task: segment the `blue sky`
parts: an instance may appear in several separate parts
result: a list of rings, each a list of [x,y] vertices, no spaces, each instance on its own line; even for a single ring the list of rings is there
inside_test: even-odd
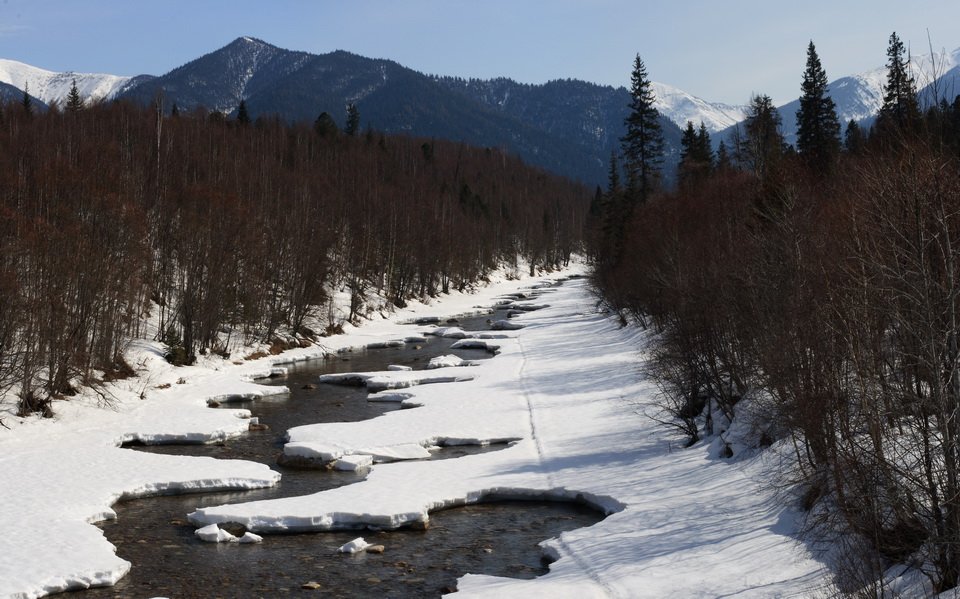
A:
[[[0,56],[52,70],[159,75],[246,34],[282,47],[319,53],[342,49],[370,57],[389,58],[422,72],[487,78],[503,75],[529,84],[570,77],[611,85],[627,85],[634,54],[642,55],[651,77],[712,101],[745,103],[752,92],[768,93],[780,104],[798,97],[807,41],[813,38],[830,79],[883,65],[888,36],[895,29],[916,53],[928,53],[928,29],[935,50],[960,48],[960,1],[826,0],[781,1],[635,0],[237,0],[162,0],[156,3],[127,0],[0,0]]]

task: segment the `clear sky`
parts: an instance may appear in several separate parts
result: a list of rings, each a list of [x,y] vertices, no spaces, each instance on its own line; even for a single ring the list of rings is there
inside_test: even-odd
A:
[[[710,101],[745,104],[752,92],[769,94],[780,104],[798,97],[807,43],[812,38],[830,79],[884,65],[887,39],[894,29],[915,53],[928,53],[928,30],[935,51],[960,48],[960,0],[795,0],[791,1],[701,0],[184,0],[0,0],[0,56],[56,71],[100,72],[122,75],[161,74],[246,34],[285,48],[320,53],[341,49],[376,58],[388,58],[425,73],[487,78],[503,75],[528,84],[569,77],[610,85],[627,85],[634,54],[642,55],[652,79],[675,86]]]

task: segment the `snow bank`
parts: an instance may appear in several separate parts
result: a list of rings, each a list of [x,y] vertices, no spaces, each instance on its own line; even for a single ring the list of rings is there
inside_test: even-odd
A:
[[[442,383],[451,383],[471,380],[473,376],[466,374],[452,374],[410,370],[412,371],[397,371],[354,373],[340,373],[323,375],[318,378],[319,382],[323,383],[354,386],[365,386],[372,392],[386,390],[407,388],[419,385]]]
[[[442,439],[520,439],[504,450],[441,461],[406,461],[374,466],[365,481],[312,495],[201,508],[188,516],[195,525],[238,521],[261,533],[339,529],[429,527],[430,512],[463,504],[496,499],[546,499],[585,502],[609,515],[599,524],[565,533],[544,543],[544,553],[556,559],[547,575],[530,581],[471,575],[459,579],[459,593],[468,596],[550,597],[718,597],[810,596],[824,589],[827,578],[823,564],[795,537],[797,514],[774,494],[763,455],[748,459],[720,460],[711,456],[708,442],[683,450],[683,440],[642,415],[656,393],[640,376],[638,368],[645,335],[596,313],[585,281],[572,281],[551,294],[551,306],[519,316],[527,326],[514,337],[498,341],[499,355],[470,369],[475,380],[412,390],[420,409],[396,411],[365,422],[318,424],[291,429],[287,451],[332,443],[343,456],[379,445],[428,447]]]
[[[442,355],[430,359],[425,369],[433,369],[453,367],[474,366],[478,365],[478,362],[470,360],[465,360],[453,354]]]
[[[260,386],[252,381],[283,374],[282,366],[326,357],[346,349],[384,342],[423,343],[403,324],[429,311],[456,314],[470,312],[479,303],[492,303],[496,297],[524,283],[501,279],[471,295],[454,292],[431,306],[413,302],[387,319],[373,320],[361,327],[345,326],[348,334],[323,339],[324,345],[292,349],[279,355],[247,360],[236,357],[229,361],[214,355],[201,356],[195,366],[175,367],[162,360],[163,346],[147,340],[133,340],[126,360],[140,371],[139,376],[107,385],[109,404],[105,407],[101,397],[89,391],[68,401],[54,401],[55,419],[19,418],[11,413],[12,400],[0,401],[0,413],[7,428],[0,427],[0,503],[3,507],[0,544],[0,596],[35,597],[66,590],[112,585],[131,568],[92,522],[117,517],[110,506],[119,499],[163,493],[251,489],[277,484],[280,476],[266,466],[250,462],[197,457],[150,454],[120,447],[125,443],[216,443],[246,433],[250,422],[249,409],[210,409],[207,402],[225,404],[237,400],[283,399],[286,388]],[[355,463],[363,462],[364,447],[373,461],[425,457],[440,438],[395,441],[385,436],[368,443],[328,444],[328,453]],[[503,437],[483,426],[447,427],[451,437],[482,440]],[[246,348],[233,356],[255,354],[254,349]],[[240,542],[256,542],[252,532]]]

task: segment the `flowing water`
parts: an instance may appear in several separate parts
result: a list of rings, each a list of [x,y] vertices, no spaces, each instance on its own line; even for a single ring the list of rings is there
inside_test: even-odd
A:
[[[83,597],[272,597],[311,592],[334,597],[432,597],[454,590],[457,577],[469,572],[530,579],[547,571],[537,543],[571,529],[592,525],[603,517],[585,506],[552,502],[498,502],[455,508],[431,514],[431,527],[425,531],[404,530],[375,533],[364,531],[269,536],[259,545],[213,544],[199,541],[184,516],[201,506],[307,494],[358,482],[365,474],[288,468],[277,464],[286,429],[307,423],[355,421],[372,418],[399,407],[395,404],[368,402],[366,389],[315,384],[320,373],[384,370],[392,364],[423,368],[431,357],[452,353],[469,360],[486,359],[491,355],[479,350],[449,350],[454,340],[428,337],[427,341],[395,348],[355,351],[322,360],[291,366],[287,375],[269,383],[289,386],[291,394],[228,407],[248,407],[270,430],[252,432],[221,444],[139,447],[130,450],[254,460],[268,464],[282,473],[282,481],[277,487],[252,491],[154,497],[116,503],[117,519],[100,525],[120,556],[132,562],[132,571],[114,587],[80,592]],[[336,554],[336,548],[362,534],[368,542],[385,545],[384,554]],[[476,452],[501,450],[504,445],[484,447],[458,446],[435,451],[431,459],[457,459]],[[456,325],[468,330],[484,330],[489,320],[504,317],[499,314],[460,319]],[[304,583],[320,584],[314,592],[302,589]]]

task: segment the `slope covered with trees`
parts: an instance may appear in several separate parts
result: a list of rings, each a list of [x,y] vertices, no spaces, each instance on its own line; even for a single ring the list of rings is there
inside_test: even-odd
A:
[[[614,183],[595,206],[596,281],[608,302],[654,329],[649,368],[659,385],[663,421],[683,431],[691,442],[717,434],[727,456],[735,451],[727,429],[735,417],[750,424],[757,447],[785,439],[797,458],[788,476],[801,485],[812,528],[841,544],[841,588],[880,597],[883,573],[892,564],[909,564],[918,569],[937,593],[960,584],[960,307],[960,99],[919,110],[914,86],[904,71],[903,47],[895,35],[890,40],[885,103],[874,131],[850,133],[846,150],[840,152],[836,113],[824,99],[826,77],[811,43],[797,119],[803,129],[797,153],[783,142],[778,115],[766,96],[756,96],[730,160],[719,156],[697,177],[684,176],[678,190],[658,193],[635,207],[615,247],[607,241],[603,208],[622,194]],[[700,139],[691,124],[684,147],[695,148]]]
[[[226,352],[231,340],[313,339],[319,332],[305,327],[312,320],[335,328],[339,323],[323,313],[330,291],[349,291],[353,318],[374,293],[396,304],[476,284],[496,267],[526,259],[530,269],[558,267],[577,249],[589,197],[582,187],[525,165],[504,152],[445,142],[368,133],[351,136],[262,119],[254,123],[198,111],[165,117],[167,110],[118,102],[63,111],[28,112],[18,103],[3,106],[0,128],[0,391],[19,393],[21,413],[48,412],[50,398],[72,393],[74,385],[128,373],[122,350],[151,312],[173,361],[191,362],[199,352]]]

